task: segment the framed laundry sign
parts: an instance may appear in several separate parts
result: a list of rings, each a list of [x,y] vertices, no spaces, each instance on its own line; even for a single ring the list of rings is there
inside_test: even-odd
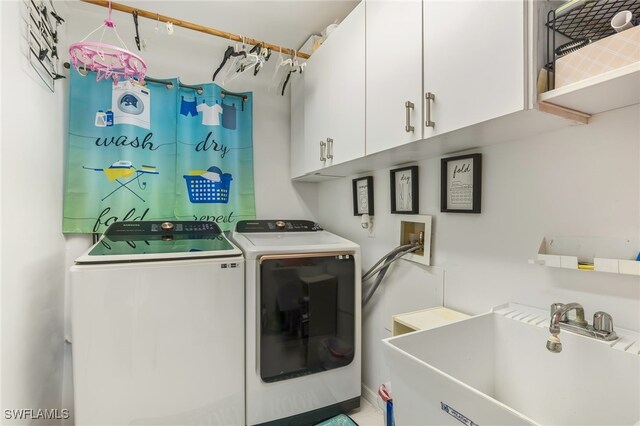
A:
[[[399,168],[390,171],[391,213],[406,214],[418,214],[418,203],[419,199],[418,186],[418,166],[411,166],[407,167]]]
[[[481,183],[482,161],[481,154],[472,154],[441,159],[441,212],[474,213],[481,213]]]
[[[374,214],[373,187],[373,176],[367,176],[365,177],[357,178],[352,180],[353,190],[353,202],[354,216],[359,216],[366,214],[373,216]]]

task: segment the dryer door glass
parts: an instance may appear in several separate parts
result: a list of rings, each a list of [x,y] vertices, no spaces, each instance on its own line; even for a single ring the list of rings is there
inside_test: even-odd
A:
[[[355,263],[352,253],[322,253],[279,256],[266,256],[261,259],[260,274],[260,305],[257,313],[260,320],[260,373],[263,382],[273,382],[320,372],[348,365],[354,359],[355,345]]]

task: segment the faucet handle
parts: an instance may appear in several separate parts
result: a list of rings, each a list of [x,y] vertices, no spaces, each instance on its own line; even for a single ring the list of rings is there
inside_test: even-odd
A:
[[[604,332],[609,333],[613,333],[613,321],[611,315],[607,313],[602,311],[597,311],[599,312],[594,313],[593,320],[593,326],[595,330]]]

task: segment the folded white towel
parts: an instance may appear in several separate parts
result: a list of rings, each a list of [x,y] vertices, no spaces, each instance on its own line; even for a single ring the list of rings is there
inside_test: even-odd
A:
[[[214,182],[218,182],[221,180],[219,174],[214,172],[207,172],[201,175],[201,176],[206,179]]]

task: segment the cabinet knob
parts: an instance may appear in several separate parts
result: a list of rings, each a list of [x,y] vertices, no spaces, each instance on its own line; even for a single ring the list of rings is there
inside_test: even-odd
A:
[[[408,134],[409,133],[414,131],[414,126],[412,126],[410,121],[411,117],[410,116],[411,112],[414,108],[414,104],[409,101],[405,101],[406,117],[405,130]]]
[[[436,100],[435,99],[435,95],[431,92],[427,92],[425,95],[425,101],[426,99],[425,108],[425,113],[426,117],[425,126],[434,128],[436,123],[431,120],[431,103]]]

